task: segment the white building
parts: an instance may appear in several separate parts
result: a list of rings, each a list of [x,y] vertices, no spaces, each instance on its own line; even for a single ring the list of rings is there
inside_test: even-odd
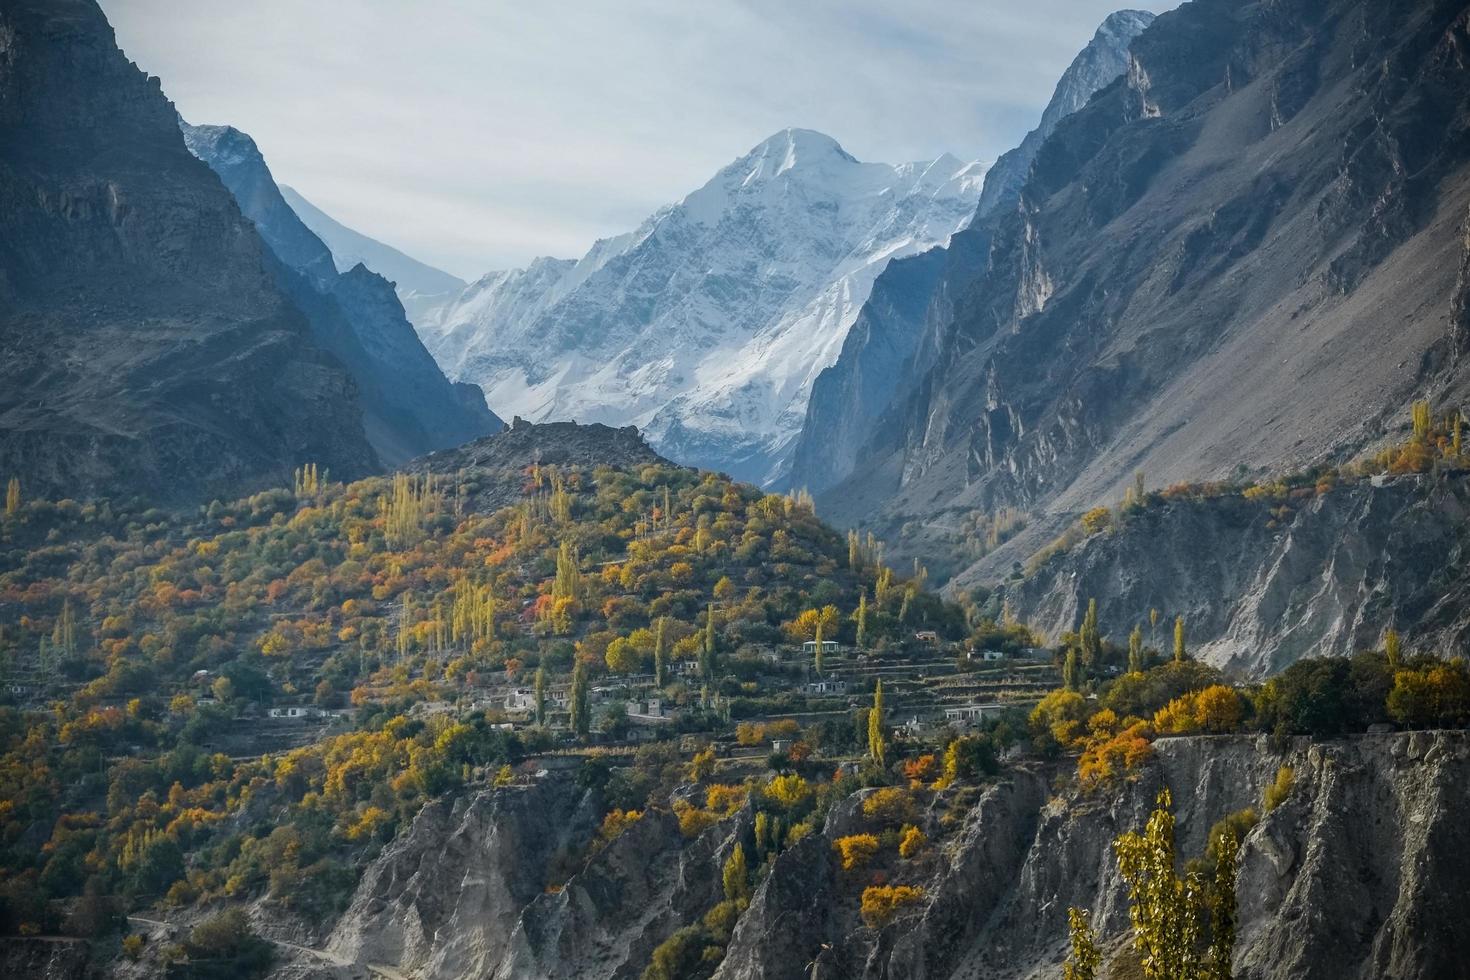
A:
[[[824,656],[837,653],[839,649],[838,642],[831,640],[822,640],[822,652]],[[813,640],[808,640],[803,643],[803,651],[805,655],[814,656],[816,652],[817,641]]]

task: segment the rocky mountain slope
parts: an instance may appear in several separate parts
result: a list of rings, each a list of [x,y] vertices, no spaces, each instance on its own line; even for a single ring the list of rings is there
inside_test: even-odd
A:
[[[448,301],[465,288],[466,283],[457,277],[419,261],[392,247],[345,226],[319,209],[290,186],[279,185],[280,194],[302,223],[330,249],[338,271],[347,272],[360,263],[392,283],[410,321],[415,323],[426,310]]]
[[[1447,978],[1470,976],[1454,947],[1470,874],[1455,814],[1469,802],[1470,743],[1462,732],[1417,732],[1316,743],[1301,739],[1278,751],[1251,737],[1162,739],[1140,778],[1103,791],[1053,793],[1047,766],[1023,766],[960,809],[952,832],[940,823],[955,802],[941,795],[918,822],[947,841],[926,867],[924,900],[881,931],[860,924],[856,899],[864,883],[839,869],[831,842],[861,825],[860,794],[835,807],[822,830],[780,854],[737,923],[716,977],[722,980],[805,980],[813,975],[902,980],[964,980],[1055,977],[1065,949],[1067,907],[1090,908],[1110,950],[1120,951],[1128,930],[1126,894],[1110,846],[1120,833],[1141,828],[1160,788],[1173,791],[1181,853],[1199,855],[1212,823],[1250,805],[1262,816],[1242,844],[1235,974],[1243,980],[1362,977]],[[332,936],[330,953],[344,961],[421,976],[637,978],[655,946],[719,899],[719,870],[735,843],[750,832],[747,809],[687,841],[667,814],[651,813],[559,885],[547,876],[556,849],[593,834],[589,803],[564,775],[550,774],[533,785],[510,787],[428,807],[370,868]],[[1263,792],[1283,764],[1293,769],[1296,783],[1284,803],[1267,812],[1261,806]]]
[[[428,346],[451,376],[482,383],[492,404],[533,420],[572,419],[643,427],[658,450],[681,462],[721,469],[753,482],[769,482],[780,475],[803,414],[812,378],[833,360],[874,279],[890,260],[948,240],[972,215],[985,168],[946,157],[927,163],[892,166],[858,162],[827,136],[804,130],[785,130],[762,143],[679,203],[660,210],[634,232],[599,242],[576,264],[543,259],[524,271],[492,274],[473,284],[453,303],[418,324]]]
[[[90,0],[6,0],[0,12],[0,243],[0,474],[19,476],[27,493],[75,497],[136,491],[158,501],[191,500],[289,482],[292,467],[313,460],[344,477],[363,475],[379,464],[364,435],[357,387],[338,361],[316,346],[307,322],[273,280],[270,254],[217,177],[189,154],[158,80],[147,76],[123,56],[100,9]]]
[[[1018,147],[1002,155],[986,173],[976,214],[983,221],[958,232],[947,246],[939,246],[918,256],[894,260],[878,277],[835,362],[816,377],[793,455],[789,483],[819,493],[850,474],[862,447],[871,436],[874,423],[894,401],[907,378],[920,372],[915,359],[925,334],[934,332],[952,313],[953,299],[984,265],[989,240],[984,218],[997,210],[1014,207],[1037,151],[1061,120],[1086,104],[1092,95],[1120,77],[1126,71],[1128,44],[1153,21],[1153,13],[1125,10],[1110,15],[1063,74],[1039,122]]]
[[[187,147],[217,173],[283,266],[280,284],[306,314],[319,344],[337,356],[350,369],[361,391],[367,435],[385,464],[395,465],[428,451],[450,447],[499,429],[502,424],[487,407],[478,386],[448,382],[413,330],[390,282],[359,263],[339,273],[339,261],[322,240],[303,223],[284,198],[255,142],[247,135],[229,126],[194,126],[181,122]]]
[[[1470,77],[1466,8],[1462,1],[1385,5],[1358,0],[1195,1],[1160,17],[1132,43],[1128,74],[1060,124],[1037,155],[1017,208],[999,210],[983,221],[990,245],[919,368],[902,386],[908,394],[878,423],[850,481],[818,499],[825,517],[876,528],[901,554],[945,549],[966,515],[1007,505],[1060,513],[1118,500],[1134,471],[1144,470],[1151,485],[1224,476],[1241,464],[1281,471],[1375,441],[1411,398],[1436,388],[1458,393],[1464,373],[1450,322],[1465,248]]]
[[[1053,637],[1075,628],[1092,597],[1098,599],[1104,629],[1120,641],[1136,623],[1149,630],[1149,610],[1160,609],[1166,627],[1177,614],[1187,619],[1191,650],[1202,659],[1245,676],[1266,676],[1309,654],[1345,655],[1380,647],[1384,629],[1396,627],[1416,649],[1458,656],[1470,635],[1470,540],[1463,529],[1470,510],[1470,485],[1463,474],[1395,477],[1376,487],[1368,480],[1297,500],[1250,501],[1236,495],[1199,500],[1184,498],[1150,506],[1109,532],[1094,535],[1004,588],[1015,614]],[[994,581],[1008,571],[1009,555],[999,551],[955,583],[964,588],[979,575]],[[1188,548],[1165,547],[1166,542],[1188,542]],[[1167,637],[1154,637],[1161,649]]]

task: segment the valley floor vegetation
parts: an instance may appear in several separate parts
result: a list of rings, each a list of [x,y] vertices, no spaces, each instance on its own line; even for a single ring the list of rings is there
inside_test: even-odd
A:
[[[490,474],[400,475],[342,485],[306,466],[292,486],[180,515],[137,501],[30,500],[12,480],[0,526],[0,656],[8,699],[0,713],[0,930],[92,937],[125,957],[143,953],[121,916],[136,909],[185,912],[195,930],[159,956],[200,976],[223,960],[242,976],[265,968],[270,952],[237,909],[259,900],[306,924],[327,925],[344,909],[362,869],[432,798],[470,787],[492,788],[530,779],[526,759],[573,755],[576,779],[601,802],[601,831],[550,871],[553,889],[654,811],[664,811],[690,840],[741,815],[746,830],[724,863],[723,899],[654,950],[645,978],[708,976],[776,856],[822,830],[835,806],[856,806],[849,830],[830,842],[853,922],[880,931],[926,903],[924,880],[980,791],[1013,764],[1061,765],[1088,794],[1138,776],[1160,738],[1197,734],[1330,737],[1387,725],[1434,727],[1470,722],[1470,675],[1464,663],[1414,655],[1391,630],[1381,650],[1299,663],[1261,685],[1238,685],[1188,654],[1187,622],[1162,620],[1172,644],[1145,643],[1141,625],[1115,643],[1097,606],[1050,652],[1005,613],[997,623],[976,602],[947,603],[927,590],[922,567],[902,578],[883,563],[879,544],[823,526],[806,497],[769,495],[719,476],[672,467],[557,469],[533,465],[515,473],[520,503],[481,514],[470,505]],[[993,655],[1020,696],[966,715],[919,723],[926,691],[986,688],[978,666]],[[1156,888],[1161,859],[1136,842],[1118,844],[1125,875],[1138,896]],[[1086,970],[1087,921],[1077,913],[1075,970]],[[1210,874],[1227,864],[1224,843],[1205,856]],[[943,665],[948,674],[924,688],[912,680]],[[1236,843],[1250,827],[1245,814],[1228,828]],[[1291,792],[1286,770],[1272,793]]]

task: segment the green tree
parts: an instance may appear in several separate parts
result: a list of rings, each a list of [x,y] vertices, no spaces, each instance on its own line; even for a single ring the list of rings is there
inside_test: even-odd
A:
[[[1079,634],[1082,664],[1089,669],[1094,668],[1099,662],[1101,651],[1101,641],[1098,624],[1098,608],[1096,598],[1091,598]]]
[[[734,902],[748,902],[750,898],[747,863],[743,845],[737,842],[723,868],[722,881],[724,893],[727,900]]]
[[[1401,640],[1397,630],[1389,629],[1385,637],[1385,650],[1389,668],[1396,669],[1400,666],[1401,658]]]
[[[1079,691],[1082,683],[1082,669],[1080,664],[1078,651],[1075,647],[1069,646],[1066,653],[1063,664],[1063,686],[1070,691]]]
[[[884,708],[882,684],[880,679],[875,686],[873,705],[868,716],[868,752],[871,759],[881,768],[885,767],[886,748],[883,730]]]
[[[573,671],[569,700],[571,726],[576,735],[585,736],[590,728],[590,703],[585,662],[578,656]]]
[[[605,660],[611,672],[621,674],[627,674],[636,671],[640,664],[641,659],[636,648],[627,638],[617,637],[609,643],[605,655]]]
[[[546,717],[545,703],[546,687],[546,673],[544,667],[538,667],[534,677],[534,720],[537,725],[544,725]]]
[[[1097,932],[1088,927],[1088,914],[1074,907],[1068,909],[1070,954],[1064,966],[1063,980],[1094,980],[1102,958],[1097,943]]]
[[[666,637],[667,615],[659,618],[657,629],[654,653],[654,663],[655,685],[660,688],[664,687],[667,682],[666,672],[667,668],[667,658]]]
[[[1129,635],[1129,653],[1128,668],[1130,673],[1142,673],[1143,667],[1142,632],[1140,626],[1136,625]]]
[[[701,651],[700,660],[701,676],[707,680],[712,680],[715,673],[716,636],[715,631],[714,603],[709,603],[707,610],[707,615],[704,639]]]
[[[1179,664],[1185,660],[1187,653],[1185,635],[1185,618],[1181,615],[1176,617],[1174,629],[1174,661]]]

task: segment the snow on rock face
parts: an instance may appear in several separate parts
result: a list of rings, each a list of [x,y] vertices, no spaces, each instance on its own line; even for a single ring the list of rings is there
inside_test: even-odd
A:
[[[451,377],[479,383],[500,412],[537,421],[562,419],[641,427],[657,450],[680,462],[726,470],[739,478],[766,483],[778,478],[803,419],[812,379],[833,361],[874,280],[891,259],[944,243],[973,216],[986,167],[946,155],[934,161],[894,166],[859,162],[826,135],[793,128],[773,135],[679,203],[660,210],[634,232],[598,242],[580,261],[539,259],[523,270],[488,274],[418,323],[426,345]]]

